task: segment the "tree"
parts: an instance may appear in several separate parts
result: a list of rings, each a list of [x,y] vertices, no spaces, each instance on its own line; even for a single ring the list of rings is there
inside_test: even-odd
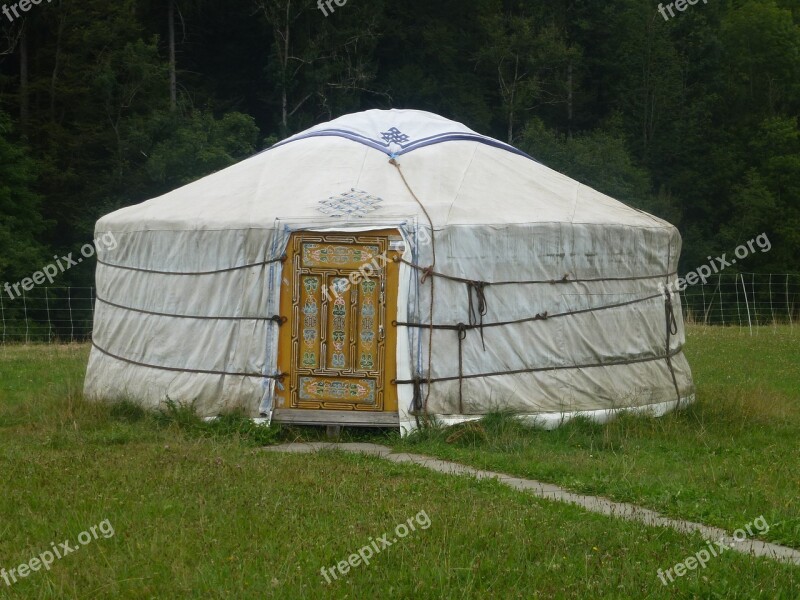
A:
[[[728,110],[746,122],[748,115],[757,122],[761,116],[773,117],[779,114],[797,114],[800,110],[800,27],[795,23],[789,10],[779,8],[773,0],[747,2],[730,12],[723,21],[721,34],[726,55],[725,67],[728,77]]]
[[[39,241],[46,225],[41,213],[41,198],[33,190],[36,180],[37,164],[19,143],[12,141],[12,125],[10,117],[0,112],[0,280],[14,283],[36,271],[44,264],[47,255],[45,247]]]
[[[598,130],[569,136],[550,131],[539,119],[533,119],[527,124],[520,141],[520,147],[547,166],[565,174],[582,183],[628,204],[654,213],[677,224],[680,220],[680,212],[673,199],[663,192],[655,196],[651,193],[652,185],[647,171],[636,164],[627,147],[618,119]]]
[[[571,90],[570,69],[579,54],[574,48],[568,47],[564,40],[563,33],[553,25],[544,25],[536,17],[510,14],[496,14],[484,20],[488,35],[488,44],[477,53],[478,63],[491,66],[496,72],[497,82],[507,123],[506,136],[508,143],[513,144],[515,140],[515,125],[525,114],[545,104],[568,104]]]
[[[158,119],[149,121],[153,140],[137,140],[152,143],[144,167],[150,179],[158,185],[153,193],[162,193],[181,186],[216,171],[223,169],[252,154],[255,149],[259,132],[252,118],[240,113],[230,113],[218,120],[209,114],[198,111],[186,117],[177,118],[172,114],[162,114]],[[142,147],[138,144],[134,144],[137,149]]]
[[[268,70],[277,82],[280,115],[279,132],[281,137],[288,136],[294,129],[292,120],[307,126],[317,120],[316,115],[320,113],[330,118],[343,106],[351,109],[359,105],[358,97],[373,95],[388,98],[386,91],[371,87],[375,70],[371,57],[378,39],[376,9],[379,15],[382,2],[374,3],[368,7],[347,6],[347,21],[333,24],[332,20],[340,16],[335,13],[325,20],[314,0],[256,0],[256,5],[264,17],[272,36],[272,42]],[[293,119],[302,112],[313,115],[313,119]]]

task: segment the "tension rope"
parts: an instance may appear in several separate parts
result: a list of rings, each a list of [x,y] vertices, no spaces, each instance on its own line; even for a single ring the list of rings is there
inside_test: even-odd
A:
[[[239,321],[264,321],[273,322],[279,325],[284,325],[288,320],[286,316],[276,315],[270,317],[242,316],[212,316],[190,315],[159,312],[136,308],[112,302],[97,295],[95,297],[96,301],[106,305],[126,311],[155,316],[183,319],[200,320]]]
[[[286,253],[279,257],[258,262],[244,265],[208,271],[186,272],[166,271],[129,266],[110,263],[97,258],[97,262],[102,265],[107,267],[144,273],[166,275],[189,276],[200,276],[216,274],[257,267],[264,266],[278,262],[284,262],[287,258]]]
[[[285,379],[285,374],[266,375],[261,373],[239,372],[233,372],[217,370],[207,370],[172,367],[141,362],[117,355],[101,347],[92,339],[91,345],[100,352],[116,360],[137,366],[164,371],[175,372],[216,375],[254,378],[273,379],[279,381]]]
[[[672,299],[672,293],[669,288],[669,281],[667,277],[665,284],[664,292],[665,302],[666,340],[666,360],[677,396],[677,404],[676,408],[680,408],[681,396],[679,387],[671,358],[671,339],[673,335],[677,335],[678,331],[677,321],[675,317]],[[668,258],[667,267],[671,262],[671,241],[668,245]]]
[[[417,413],[421,410],[426,413],[431,388],[432,362],[432,354],[433,326],[435,279],[430,276],[430,294],[429,321],[431,325],[429,329],[428,358],[428,378],[424,402],[421,397],[421,391],[419,383],[415,384],[414,391],[413,404],[415,412],[415,417],[418,426],[420,425]],[[395,167],[406,188],[423,212],[430,226],[432,261],[430,266],[422,269],[424,274],[420,281],[422,285],[434,271],[436,263],[435,231],[432,220],[425,206],[411,187],[404,174],[400,164],[394,155],[390,158],[389,163]]]

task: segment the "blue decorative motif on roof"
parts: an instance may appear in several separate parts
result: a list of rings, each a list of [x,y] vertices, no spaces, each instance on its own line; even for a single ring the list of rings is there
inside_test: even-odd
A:
[[[384,200],[380,198],[369,194],[363,191],[357,190],[353,188],[350,192],[346,192],[326,199],[319,202],[320,206],[318,209],[322,213],[332,217],[340,217],[346,215],[362,218],[368,213],[381,208],[377,205]]]
[[[395,127],[392,127],[386,132],[381,133],[383,140],[388,143],[392,143],[403,144],[409,141],[410,139],[409,135],[404,134]]]

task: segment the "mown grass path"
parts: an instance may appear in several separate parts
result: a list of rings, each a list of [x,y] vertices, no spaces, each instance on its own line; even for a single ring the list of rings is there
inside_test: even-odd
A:
[[[490,470],[553,483],[580,494],[599,495],[657,510],[671,517],[705,523],[732,531],[761,514],[773,525],[765,536],[769,541],[800,550],[800,327],[764,328],[754,337],[736,328],[689,327],[686,350],[695,379],[698,401],[687,409],[658,418],[623,417],[603,426],[579,420],[553,431],[531,430],[505,415],[493,415],[479,423],[447,429],[430,429],[392,444],[396,451],[415,452]]]
[[[534,480],[512,477],[506,474],[476,469],[471,467],[418,454],[394,453],[389,447],[376,444],[359,443],[304,442],[283,444],[266,447],[266,451],[296,454],[306,454],[329,450],[377,456],[393,462],[415,464],[436,472],[452,475],[470,476],[476,479],[493,479],[511,488],[527,492],[544,499],[576,505],[588,511],[631,521],[637,521],[649,526],[670,528],[682,533],[698,533],[707,541],[720,541],[725,549],[760,557],[766,557],[800,566],[800,551],[787,547],[763,542],[751,537],[746,537],[746,532],[739,534],[740,540],[735,539],[734,535],[721,529],[683,520],[671,519],[657,512],[633,504],[615,502],[603,497],[576,494],[558,486]]]

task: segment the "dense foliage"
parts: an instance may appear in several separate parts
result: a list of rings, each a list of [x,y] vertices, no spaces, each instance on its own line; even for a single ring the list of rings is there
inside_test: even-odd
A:
[[[689,269],[765,231],[770,235],[773,251],[748,258],[747,270],[795,272],[800,240],[800,4],[795,0],[715,0],[690,6],[667,21],[657,12],[658,3],[639,0],[531,0],[516,2],[497,0],[349,0],[325,17],[313,0],[116,0],[56,0],[36,5],[14,22],[0,17],[0,282],[35,271],[52,252],[72,251],[90,239],[94,219],[111,210],[143,200],[224,167],[302,128],[350,112],[370,108],[407,107],[430,110],[519,146],[548,165],[635,206],[662,216],[679,226],[684,237],[684,265]],[[65,274],[64,284],[92,277],[89,268]]]

